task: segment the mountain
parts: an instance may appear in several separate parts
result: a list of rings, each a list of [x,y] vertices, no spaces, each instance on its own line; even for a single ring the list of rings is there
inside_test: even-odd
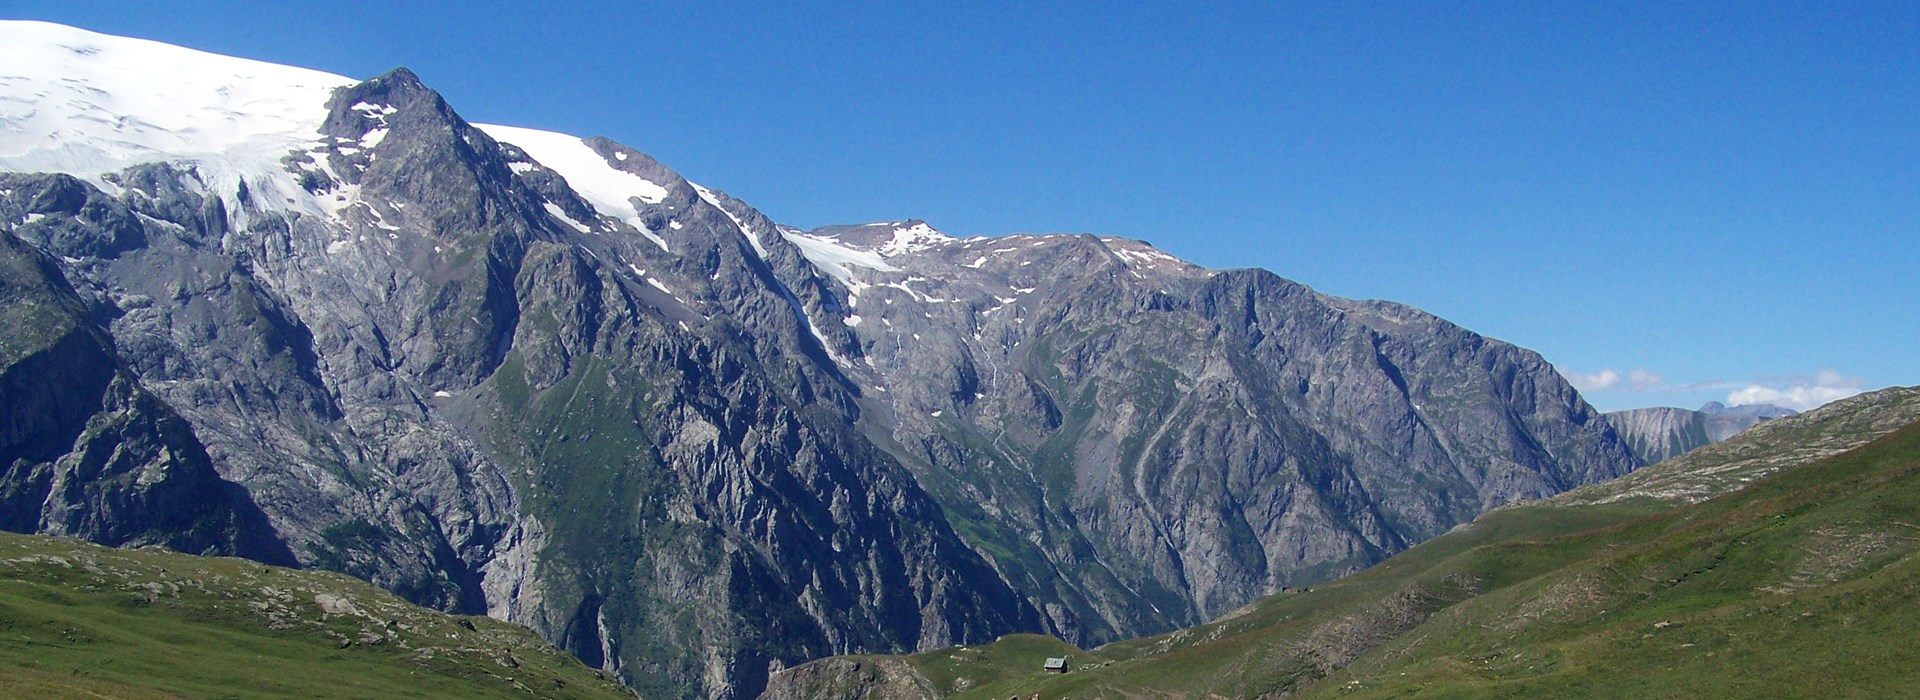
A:
[[[1553,500],[1500,509],[1353,577],[1272,596],[1199,627],[1082,651],[1058,639],[1016,634],[987,645],[949,648],[907,657],[834,657],[777,673],[766,698],[1241,697],[1873,697],[1903,693],[1920,679],[1920,651],[1903,641],[1920,615],[1920,432],[1920,387],[1878,391],[1763,424],[1727,441],[1635,473],[1627,481],[1662,470],[1661,483],[1691,473],[1700,489],[1677,498],[1668,488],[1634,488],[1622,499],[1578,498],[1625,480],[1583,488]],[[1069,659],[1067,674],[1046,674],[1041,664],[1049,657]]]
[[[484,618],[458,618],[414,606],[358,580],[336,574],[269,567],[245,560],[194,557],[152,548],[114,550],[67,538],[0,533],[0,624],[7,632],[0,646],[0,695],[22,698],[275,697],[386,698],[396,697],[545,698],[633,698],[631,692],[522,628]]]
[[[1262,270],[1204,270],[1133,240],[1078,234],[955,239],[918,220],[798,230],[606,138],[470,123],[405,68],[363,81],[35,22],[0,22],[0,229],[7,294],[37,300],[0,328],[7,392],[0,395],[7,528],[251,557],[349,573],[426,606],[517,621],[652,697],[755,697],[771,672],[829,654],[929,649],[1039,631],[1087,645],[1195,624],[1281,589],[1355,572],[1492,508],[1618,477],[1639,465],[1611,426],[1538,355],[1400,304],[1332,298]],[[43,414],[57,395],[59,432],[14,427]]]
[[[1668,407],[1658,407],[1609,412],[1604,415],[1642,464],[1653,464],[1676,457],[1703,446],[1720,442],[1766,420],[1794,415],[1792,410],[1765,404],[1728,407],[1718,402],[1709,402],[1697,411]]]
[[[838,303],[855,342],[842,347],[851,374],[867,386],[869,433],[894,449],[1010,581],[1023,582],[1054,628],[1079,643],[1106,641],[1202,621],[1281,587],[1329,579],[1367,566],[1491,507],[1621,475],[1636,465],[1607,426],[1536,354],[1476,335],[1408,306],[1331,298],[1261,270],[1211,271],[1188,265],[1134,240],[1062,235],[913,243],[911,221],[860,241],[850,231],[794,234],[805,248],[828,249],[843,261],[865,252],[871,265],[845,264]]]
[[[1791,409],[1770,404],[1744,404],[1730,407],[1718,401],[1710,401],[1697,410],[1703,413],[1721,415],[1751,416],[1762,418],[1776,418],[1795,415],[1798,413]]]

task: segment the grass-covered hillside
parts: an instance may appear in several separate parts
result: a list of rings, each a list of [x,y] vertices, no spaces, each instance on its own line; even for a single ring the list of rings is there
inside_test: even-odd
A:
[[[978,698],[1507,697],[1899,697],[1920,686],[1920,552],[1920,423],[1894,428],[1876,417],[1907,415],[1920,405],[1920,391],[1898,388],[1790,419],[1723,443],[1724,460],[1695,459],[1690,468],[1728,476],[1678,498],[1630,495],[1600,503],[1540,503],[1500,510],[1355,576],[1304,591],[1283,592],[1206,625],[1082,652],[1045,638],[1015,637],[982,647],[947,649],[911,657],[845,657],[791,669],[776,680],[773,697],[899,697],[902,688],[925,688],[922,697]],[[1801,453],[1808,442],[1857,446],[1837,454],[1810,454],[1799,463],[1752,462],[1756,455]],[[1045,657],[1070,655],[1068,674],[1042,673]]]
[[[115,550],[70,539],[0,533],[0,698],[632,698],[631,692],[517,626],[485,618],[456,617],[410,605],[361,581],[337,574],[283,569],[240,559],[195,557],[156,549]]]

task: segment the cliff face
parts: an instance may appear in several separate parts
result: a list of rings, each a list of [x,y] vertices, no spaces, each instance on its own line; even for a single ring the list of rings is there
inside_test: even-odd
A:
[[[15,236],[0,232],[0,528],[20,532],[48,532],[122,546],[160,545],[193,553],[240,555],[271,562],[291,562],[291,557],[261,517],[245,490],[220,478],[189,424],[146,390],[121,363],[109,336],[86,315],[83,305],[50,259]]]
[[[1538,356],[1401,305],[1331,298],[1261,270],[1213,271],[1186,264],[1137,241],[1081,235],[953,240],[917,222],[780,232],[837,275],[828,318],[856,336],[841,363],[867,389],[864,430],[902,456],[1004,576],[1040,605],[1055,632],[1084,645],[1206,620],[1283,586],[1323,580],[1364,567],[1497,505],[1627,473],[1636,464],[1603,420]]]
[[[1674,458],[1698,448],[1723,441],[1766,420],[1794,415],[1793,411],[1770,406],[1727,408],[1716,402],[1711,402],[1698,411],[1671,407],[1658,407],[1626,410],[1606,413],[1605,418],[1616,430],[1642,464],[1650,465]]]
[[[954,240],[917,221],[797,231],[613,141],[471,124],[402,69],[365,82],[301,71],[272,129],[214,150],[122,154],[136,134],[0,148],[0,168],[73,170],[0,174],[0,238],[6,246],[0,446],[8,529],[75,533],[98,541],[238,554],[348,572],[423,604],[520,621],[652,696],[753,697],[771,671],[824,655],[976,643],[1013,631],[1051,631],[1085,644],[1203,621],[1285,585],[1326,579],[1369,564],[1500,504],[1625,474],[1637,464],[1610,427],[1539,356],[1401,305],[1331,298],[1264,271],[1199,269],[1136,241],[1081,235]],[[113,37],[61,35],[59,61],[113,61]],[[27,129],[73,101],[115,110],[106,94],[143,86],[99,85],[10,122]],[[249,65],[220,96],[246,94],[276,68]]]

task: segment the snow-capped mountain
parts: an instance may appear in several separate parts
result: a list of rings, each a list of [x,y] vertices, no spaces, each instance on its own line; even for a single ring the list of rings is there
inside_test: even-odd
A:
[[[1261,270],[1204,270],[1137,241],[1081,234],[952,238],[917,220],[798,230],[606,138],[470,123],[405,68],[363,81],[37,22],[0,22],[0,378],[0,460],[8,528],[271,558],[358,575],[424,604],[517,620],[653,696],[753,697],[771,670],[834,653],[928,648],[1043,630],[1086,644],[1200,622],[1278,588],[1353,571],[1501,504],[1619,475],[1637,465],[1610,427],[1539,356],[1401,305],[1329,297]]]

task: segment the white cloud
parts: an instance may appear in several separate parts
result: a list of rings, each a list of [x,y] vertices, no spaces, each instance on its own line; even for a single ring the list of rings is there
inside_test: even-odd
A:
[[[1664,375],[1639,368],[1629,370],[1624,374],[1609,367],[1593,373],[1568,373],[1564,375],[1575,388],[1583,392],[1612,390],[1641,392],[1669,390],[1675,388],[1668,384]]]
[[[1807,411],[1833,401],[1861,394],[1863,384],[1859,378],[1844,376],[1831,370],[1821,370],[1812,378],[1791,378],[1764,383],[1757,382],[1728,394],[1725,402],[1730,405],[1755,404],[1766,403],[1802,411]]]
[[[1712,379],[1689,382],[1671,382],[1663,374],[1638,368],[1625,371],[1604,368],[1590,373],[1563,372],[1569,382],[1581,392],[1696,394],[1703,392],[1728,392],[1723,402],[1729,405],[1768,404],[1805,411],[1836,400],[1860,394],[1863,389],[1862,379],[1823,369],[1811,376],[1761,377],[1749,382]]]
[[[1623,377],[1613,369],[1604,369],[1598,372],[1585,374],[1577,373],[1566,373],[1565,377],[1575,388],[1582,392],[1607,390],[1614,388]]]

